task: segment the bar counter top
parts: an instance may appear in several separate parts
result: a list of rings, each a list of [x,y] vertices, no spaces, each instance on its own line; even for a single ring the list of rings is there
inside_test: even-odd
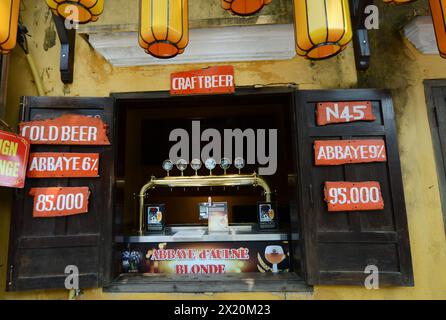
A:
[[[215,232],[209,233],[207,226],[167,226],[163,232],[146,232],[142,234],[135,232],[115,237],[115,241],[119,243],[141,243],[164,242],[222,242],[245,241],[286,241],[290,240],[290,234],[285,230],[258,230],[257,226],[252,224],[240,224],[238,225],[229,225],[229,232]]]

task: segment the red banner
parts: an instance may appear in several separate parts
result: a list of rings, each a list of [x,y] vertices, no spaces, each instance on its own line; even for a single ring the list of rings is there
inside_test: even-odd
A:
[[[88,201],[90,193],[88,187],[49,187],[45,188],[31,188],[29,194],[34,197],[33,210],[33,217],[53,217],[74,215],[88,212]]]
[[[377,120],[373,114],[372,109],[372,103],[369,101],[352,101],[350,102],[325,102],[317,104],[317,109],[316,114],[317,124],[321,126],[329,124],[340,123],[347,123],[357,121],[372,121]]]
[[[364,140],[318,140],[314,142],[315,164],[319,166],[326,165],[339,165],[353,163],[385,162],[387,161],[385,143],[383,139],[368,139]]]
[[[209,94],[235,93],[234,69],[233,66],[218,66],[192,71],[175,73],[171,74],[171,88],[170,93],[174,95]]]
[[[384,205],[379,182],[372,181],[374,182],[325,182],[325,186],[324,191],[325,199],[328,205],[328,211],[355,211],[376,210],[380,210],[384,209]]]
[[[28,162],[29,148],[30,145],[26,138],[24,138],[12,133],[0,131],[0,186],[19,188],[24,188],[27,163]]]
[[[107,136],[107,126],[100,118],[81,115],[64,115],[59,118],[26,122],[19,123],[20,135],[29,139],[32,144],[55,145],[111,145]]]
[[[31,153],[28,168],[27,177],[32,178],[71,178],[94,177],[98,177],[99,161],[99,153]]]

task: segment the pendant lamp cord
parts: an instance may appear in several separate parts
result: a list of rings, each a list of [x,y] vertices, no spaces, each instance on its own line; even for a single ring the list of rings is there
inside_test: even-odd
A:
[[[43,83],[37,71],[34,60],[33,56],[30,54],[28,45],[27,36],[30,36],[26,27],[20,21],[19,23],[17,39],[17,42],[24,52],[29,66],[36,86],[37,91],[39,96],[44,96],[45,94]]]

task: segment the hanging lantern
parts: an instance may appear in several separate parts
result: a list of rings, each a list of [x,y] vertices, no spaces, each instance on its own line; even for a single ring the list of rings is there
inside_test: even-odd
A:
[[[324,59],[335,55],[342,51],[352,39],[352,30],[350,17],[348,0],[294,0],[294,7],[296,47],[296,52],[301,56],[311,59]]]
[[[140,21],[139,42],[141,47],[149,54],[157,58],[165,59],[174,57],[178,54],[183,53],[185,48],[188,44],[189,39],[188,20],[188,0],[141,0],[141,6],[140,11],[141,17]]]
[[[429,0],[430,7],[436,38],[438,49],[442,58],[446,58],[446,0]]]
[[[69,1],[65,0],[47,0],[48,6],[52,9],[53,13],[63,18],[71,18],[75,22],[81,24],[97,21],[100,15],[102,14],[104,6],[104,0],[73,0]],[[77,8],[77,14],[73,14],[73,9],[76,10]]]
[[[226,10],[228,10],[235,14],[243,16],[251,15],[256,13],[260,11],[264,6],[272,2],[272,0],[221,0],[222,7]]]
[[[382,0],[386,3],[393,4],[398,4],[396,5],[409,3],[415,1],[417,0]]]
[[[16,43],[18,23],[20,0],[0,0],[0,54],[7,54],[15,47]]]

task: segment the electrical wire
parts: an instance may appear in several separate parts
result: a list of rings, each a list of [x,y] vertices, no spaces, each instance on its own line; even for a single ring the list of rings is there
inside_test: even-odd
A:
[[[18,31],[17,42],[24,52],[35,83],[38,95],[40,96],[44,96],[45,92],[42,80],[39,75],[36,67],[34,59],[29,50],[27,38],[28,32],[27,28],[20,22],[19,24]]]

